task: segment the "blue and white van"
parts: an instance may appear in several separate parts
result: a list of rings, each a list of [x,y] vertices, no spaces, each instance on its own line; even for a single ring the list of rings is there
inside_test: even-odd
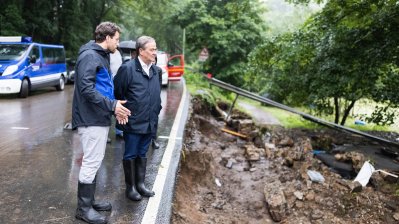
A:
[[[24,98],[28,96],[30,91],[38,88],[54,86],[58,91],[64,90],[65,83],[65,79],[67,72],[64,47],[61,45],[54,45],[34,43],[30,37],[0,37],[0,94],[9,94],[18,93],[20,97]]]

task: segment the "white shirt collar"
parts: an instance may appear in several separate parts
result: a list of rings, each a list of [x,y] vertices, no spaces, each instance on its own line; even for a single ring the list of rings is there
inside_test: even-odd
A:
[[[146,74],[147,75],[149,76],[151,65],[152,67],[152,63],[151,63],[148,65],[145,63],[144,62],[140,57],[139,55],[138,57],[139,61],[142,67]]]

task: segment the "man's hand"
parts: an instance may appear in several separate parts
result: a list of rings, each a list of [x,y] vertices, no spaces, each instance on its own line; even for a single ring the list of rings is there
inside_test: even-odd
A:
[[[124,125],[128,123],[128,117],[121,117],[117,115],[116,118],[117,122],[122,125]]]
[[[123,106],[122,104],[124,104],[128,101],[125,100],[121,101],[122,100],[117,100],[117,101],[115,109],[115,115],[117,119],[119,124],[126,124],[128,121],[128,116],[132,115],[131,114],[130,110]]]

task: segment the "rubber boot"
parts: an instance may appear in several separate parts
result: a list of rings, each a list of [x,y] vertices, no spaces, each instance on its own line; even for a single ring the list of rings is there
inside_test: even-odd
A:
[[[151,197],[155,195],[156,194],[152,191],[146,188],[144,183],[146,171],[146,166],[147,158],[144,158],[138,157],[134,160],[136,160],[136,187],[138,192],[143,196],[147,197]]]
[[[92,206],[92,199],[94,198],[95,188],[95,184],[86,184],[79,182],[78,185],[78,208],[77,208],[75,217],[88,223],[93,224],[104,224],[108,223],[106,217],[97,212]]]
[[[136,189],[135,182],[136,179],[135,174],[136,176],[135,167],[135,160],[133,159],[129,159],[131,160],[123,160],[123,165],[125,176],[126,189],[125,193],[127,198],[134,201],[138,201],[142,200],[142,196],[140,195]]]
[[[96,211],[110,211],[112,208],[112,206],[110,202],[105,201],[101,201],[99,202],[95,201],[95,198],[93,193],[92,206]],[[96,190],[96,176],[94,180],[93,179],[94,189],[94,193]]]

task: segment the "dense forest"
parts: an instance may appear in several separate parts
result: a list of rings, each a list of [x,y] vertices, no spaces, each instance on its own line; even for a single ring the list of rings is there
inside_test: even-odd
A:
[[[163,0],[141,0],[135,1],[121,0],[18,0],[1,0],[0,15],[0,36],[31,36],[35,42],[53,43],[64,44],[68,57],[72,57],[76,56],[78,50],[81,45],[87,42],[92,38],[95,27],[102,21],[111,21],[117,23],[122,29],[122,36],[121,40],[128,40],[135,39],[140,35],[144,34],[153,36],[157,41],[161,49],[166,50],[172,53],[177,52],[181,52],[181,47],[182,29],[170,21],[171,13],[177,10],[177,3],[182,4],[185,1]]]
[[[351,110],[360,99],[369,99],[377,103],[373,114],[367,117],[368,121],[380,124],[391,124],[397,115],[396,110],[399,104],[399,97],[395,88],[399,85],[399,34],[399,3],[395,0],[273,0],[266,1],[254,0],[139,0],[135,1],[123,0],[1,0],[0,17],[0,36],[21,35],[31,36],[35,42],[55,43],[64,44],[68,57],[76,57],[78,48],[90,39],[95,28],[101,21],[114,21],[123,28],[121,40],[135,39],[140,35],[152,35],[157,41],[158,48],[173,54],[185,52],[186,61],[194,66],[199,64],[197,60],[199,51],[206,46],[210,54],[209,59],[200,66],[205,72],[211,72],[216,78],[261,94],[265,94],[278,101],[297,106],[309,106],[319,113],[335,115],[335,123],[344,124]],[[294,11],[285,17],[288,3]]]

